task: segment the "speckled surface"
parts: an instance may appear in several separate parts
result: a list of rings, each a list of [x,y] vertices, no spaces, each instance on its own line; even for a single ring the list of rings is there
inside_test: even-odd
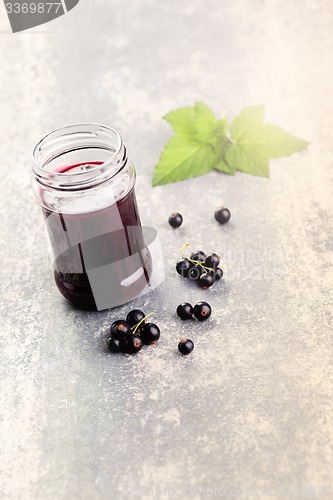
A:
[[[82,1],[71,13],[30,33],[10,34],[3,10],[0,19],[1,183],[0,187],[1,329],[1,402],[0,497],[9,500],[92,500],[133,497],[150,498],[263,497],[274,498],[333,498],[332,321],[333,244],[332,167],[333,96],[333,3],[327,0],[227,0],[112,1]],[[33,199],[30,178],[30,150],[41,135],[61,125],[82,121],[107,123],[122,133],[138,172],[137,195],[143,222],[156,228],[164,248],[166,279],[160,288],[134,302],[133,306],[154,312],[163,333],[159,344],[132,357],[107,355],[103,348],[111,320],[124,316],[129,306],[99,313],[80,312],[67,305],[54,286],[45,240],[42,216]],[[265,103],[267,119],[312,142],[307,152],[272,163],[270,181],[239,174],[233,177],[213,173],[205,177],[156,189],[150,187],[153,168],[171,132],[160,117],[169,110],[198,100],[206,101],[218,113],[225,110],[231,118],[248,104]],[[181,280],[174,269],[180,247],[187,240],[193,247],[222,252],[226,279],[205,293]],[[207,324],[179,322],[174,308],[183,300],[194,302],[207,298],[214,312]],[[175,349],[181,335],[191,336],[197,346],[191,356],[182,358]],[[226,227],[217,226],[212,213],[222,202],[231,209],[232,219]],[[176,232],[165,223],[171,210],[182,212],[185,224]]]

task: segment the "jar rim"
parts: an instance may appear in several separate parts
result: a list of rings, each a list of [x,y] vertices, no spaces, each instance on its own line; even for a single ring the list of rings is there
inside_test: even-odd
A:
[[[109,179],[118,174],[126,164],[126,149],[119,133],[114,129],[108,126],[98,123],[83,122],[62,126],[44,135],[37,143],[32,151],[32,155],[33,175],[38,182],[54,189],[67,190],[87,188],[104,182],[106,177]],[[84,149],[89,147],[93,147],[93,140],[99,140],[101,134],[105,140],[115,140],[115,144],[113,147],[106,142],[100,142],[99,146],[105,150],[110,152],[110,157],[98,165],[95,165],[93,169],[85,171],[78,171],[73,173],[49,171],[45,168],[50,162],[59,156],[70,152],[74,149]],[[74,148],[74,142],[80,140],[87,139],[87,144],[78,148]],[[43,159],[43,148],[48,149],[47,154]],[[66,139],[68,141],[67,148],[64,144]]]

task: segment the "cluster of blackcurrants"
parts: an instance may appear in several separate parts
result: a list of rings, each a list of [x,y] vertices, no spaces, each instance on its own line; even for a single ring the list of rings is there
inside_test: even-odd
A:
[[[118,320],[111,324],[111,336],[107,341],[107,349],[112,352],[116,353],[120,352],[128,354],[134,354],[140,351],[144,344],[147,345],[151,345],[156,343],[160,337],[160,328],[155,324],[150,322],[146,322],[147,318],[153,314],[153,313],[146,315],[141,310],[132,310],[127,315],[126,320]]]
[[[118,320],[112,323],[111,328],[111,335],[108,339],[106,345],[108,350],[114,353],[119,353],[134,354],[140,351],[144,344],[149,345],[156,344],[160,337],[160,328],[155,324],[145,320],[154,313],[146,315],[141,310],[132,310],[127,315],[126,320]],[[186,320],[193,318],[193,316],[201,322],[209,318],[212,312],[211,307],[208,303],[203,301],[197,303],[193,308],[191,304],[184,302],[177,307],[177,314],[181,319]],[[178,349],[183,356],[189,354],[194,350],[194,345],[193,341],[189,339],[181,338],[178,345]]]
[[[177,262],[176,267],[177,272],[183,277],[188,278],[193,281],[198,283],[199,286],[203,289],[207,289],[223,277],[223,270],[219,266],[220,262],[220,258],[217,254],[213,253],[207,256],[203,251],[196,251],[191,254],[189,258],[183,255],[183,258]]]
[[[225,224],[230,220],[231,214],[229,209],[224,207],[220,207],[215,211],[214,216],[215,220],[220,224]],[[181,214],[179,213],[173,212],[175,213],[172,213],[168,220],[170,226],[176,229],[181,226],[183,222],[183,218]]]
[[[177,315],[183,320],[188,320],[193,318],[193,316],[200,321],[203,321],[207,319],[211,316],[212,311],[211,306],[206,302],[202,301],[197,303],[194,307],[188,302],[181,303],[177,308]],[[194,348],[194,344],[191,339],[181,338],[178,347],[179,352],[184,355],[188,355],[192,352]]]

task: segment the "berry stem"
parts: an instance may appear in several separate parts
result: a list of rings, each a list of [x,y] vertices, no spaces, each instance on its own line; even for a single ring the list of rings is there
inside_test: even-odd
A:
[[[185,248],[189,247],[190,245],[189,243],[185,243],[182,247],[180,251],[183,258],[196,265],[198,265],[204,269],[205,271],[207,270],[210,272],[214,272],[214,269],[210,267],[203,265],[201,261],[191,259],[191,258],[186,256],[184,252]]]
[[[136,325],[131,328],[132,331],[133,329],[133,334],[135,334],[138,328],[146,319],[154,314],[154,312],[152,312],[150,313],[140,320]]]

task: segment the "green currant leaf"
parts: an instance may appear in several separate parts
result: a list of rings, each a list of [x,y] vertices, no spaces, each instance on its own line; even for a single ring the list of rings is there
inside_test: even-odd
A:
[[[219,171],[226,173],[230,175],[234,175],[235,173],[235,169],[234,169],[222,158],[218,160],[214,168]]]
[[[208,142],[214,139],[214,133],[217,121],[209,107],[203,103],[200,102],[191,107],[180,108],[171,112],[164,116],[164,118],[172,127],[176,134],[187,140],[196,140],[200,142]]]
[[[163,117],[169,124],[173,129],[176,134],[185,139],[192,139],[195,133],[195,107],[194,106],[190,107],[186,107],[177,109],[169,113]]]
[[[243,110],[231,124],[229,130],[226,116],[217,120],[209,107],[203,103],[199,102],[192,106],[177,109],[165,115],[165,119],[173,129],[175,134],[168,142],[153,175],[153,185],[155,186],[199,176],[209,172],[213,169],[233,175],[237,169],[258,176],[269,177],[269,162],[271,158],[277,158],[290,155],[306,147],[309,143],[288,133],[276,126],[264,123],[264,105],[251,106]]]
[[[220,146],[223,136],[226,133],[227,125],[226,119],[217,120],[209,107],[202,103],[197,103],[192,107],[180,108],[167,114],[164,118],[171,125],[176,134],[170,139],[165,148],[155,169],[153,176],[153,186],[170,183],[205,174],[213,169],[220,154]]]
[[[203,143],[211,143],[215,141],[217,131],[220,131],[221,126],[213,114],[210,108],[203,103],[196,103],[194,107],[195,109],[195,129],[196,127],[195,139]]]
[[[269,124],[265,124],[263,127],[263,137],[266,142],[265,146],[263,147],[263,151],[271,158],[287,157],[303,149],[309,145],[309,142],[298,138],[286,132],[282,129],[280,127]]]
[[[213,141],[215,145],[219,148],[219,152],[224,147],[224,143],[228,143],[227,132],[228,125],[227,118],[225,117],[221,119],[216,121],[214,129],[214,139]]]
[[[260,176],[269,177],[269,162],[270,158],[276,158],[290,155],[306,147],[308,143],[298,138],[291,135],[280,128],[272,125],[263,123],[264,115],[264,106],[251,106],[242,111],[239,115],[232,123],[230,127],[231,136],[233,143],[227,151],[224,158],[230,167],[255,175]]]
[[[185,141],[182,137],[175,135],[168,142],[153,175],[153,186],[161,185],[202,175],[212,170],[216,162],[216,153],[214,147],[210,144],[200,143],[196,141]]]

